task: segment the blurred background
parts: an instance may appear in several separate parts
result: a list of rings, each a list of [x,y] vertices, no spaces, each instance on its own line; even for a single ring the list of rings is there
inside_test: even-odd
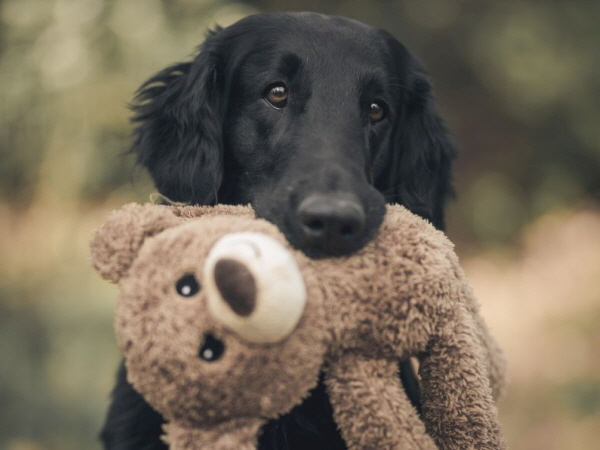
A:
[[[440,106],[461,148],[456,171],[457,198],[450,207],[449,232],[483,307],[483,312],[506,351],[510,365],[510,388],[499,409],[511,449],[596,449],[600,438],[600,54],[600,3],[586,0],[557,1],[341,0],[303,0],[301,9],[349,16],[391,31],[423,60],[432,74]],[[209,27],[229,24],[246,15],[262,11],[299,9],[300,2],[285,0],[225,1],[195,0],[0,0],[0,450],[63,450],[100,449],[96,436],[102,423],[119,356],[112,329],[117,288],[101,280],[88,265],[88,239],[109,211],[129,201],[146,201],[153,189],[144,173],[134,168],[132,159],[124,155],[130,140],[127,105],[138,85],[165,65],[189,58]]]

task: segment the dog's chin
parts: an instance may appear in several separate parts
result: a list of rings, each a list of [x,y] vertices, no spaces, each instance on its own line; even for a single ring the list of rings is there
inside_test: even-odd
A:
[[[296,249],[301,251],[310,258],[315,259],[321,259],[331,257],[342,257],[351,255],[359,251],[373,239],[377,233],[377,229],[375,229],[370,233],[359,239],[355,239],[348,243],[340,246],[332,245],[325,246],[313,244],[293,239],[288,239],[291,245]]]

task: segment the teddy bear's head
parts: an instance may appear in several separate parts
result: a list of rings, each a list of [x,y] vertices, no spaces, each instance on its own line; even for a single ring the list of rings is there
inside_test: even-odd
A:
[[[117,310],[116,331],[120,347],[125,357],[130,383],[167,419],[192,427],[208,425],[238,418],[259,417],[266,420],[288,411],[316,385],[326,346],[324,319],[319,288],[299,272],[302,261],[292,257],[283,238],[274,226],[264,221],[242,216],[208,216],[184,220],[167,207],[130,205],[114,213],[96,233],[92,242],[92,262],[104,278],[119,283],[121,292]]]

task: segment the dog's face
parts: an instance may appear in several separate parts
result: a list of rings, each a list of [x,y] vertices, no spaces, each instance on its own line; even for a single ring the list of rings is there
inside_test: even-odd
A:
[[[232,72],[230,102],[227,114],[224,141],[226,165],[221,200],[253,203],[258,214],[276,223],[296,246],[336,254],[358,249],[370,239],[380,224],[384,211],[384,197],[372,184],[372,159],[381,144],[389,139],[391,106],[400,90],[392,85],[388,75],[391,70],[384,70],[382,49],[372,43],[376,38],[368,28],[351,21],[310,15],[310,20],[292,20],[275,41],[270,30],[261,26],[244,28],[243,37],[247,42],[248,48],[235,48],[245,56],[233,59],[241,61]],[[322,51],[330,47],[334,52]]]
[[[312,256],[347,254],[362,247],[375,235],[383,217],[385,200],[397,202],[443,226],[443,207],[450,190],[450,161],[454,152],[443,125],[432,106],[429,82],[415,59],[389,34],[348,19],[305,13],[254,15],[209,36],[195,61],[166,69],[143,86],[135,120],[140,122],[136,147],[141,163],[149,168],[160,190],[171,199],[195,202],[252,203],[259,215],[275,223],[294,245]]]

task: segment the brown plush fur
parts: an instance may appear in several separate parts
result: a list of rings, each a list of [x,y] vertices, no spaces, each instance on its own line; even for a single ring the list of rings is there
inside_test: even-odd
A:
[[[120,346],[125,356],[131,384],[170,422],[164,429],[172,449],[254,449],[260,425],[297,405],[317,382],[319,371],[324,370],[336,421],[350,449],[496,449],[505,447],[494,402],[504,386],[504,360],[478,312],[478,306],[449,240],[439,231],[401,206],[390,206],[377,238],[356,254],[347,257],[312,260],[290,247],[274,225],[255,218],[249,207],[179,207],[129,205],[114,213],[96,233],[92,245],[93,264],[105,278],[121,284],[116,326]],[[241,231],[255,231],[272,237],[292,253],[306,287],[306,304],[299,322],[284,339],[266,344],[245,340],[208,310],[206,289],[187,299],[177,295],[173,286],[184,273],[193,273],[203,286],[203,266],[212,247],[222,236]],[[411,356],[419,359],[423,401],[422,419],[415,411],[397,380],[398,361]],[[205,336],[210,333],[225,343],[223,358],[208,363],[197,356]]]

